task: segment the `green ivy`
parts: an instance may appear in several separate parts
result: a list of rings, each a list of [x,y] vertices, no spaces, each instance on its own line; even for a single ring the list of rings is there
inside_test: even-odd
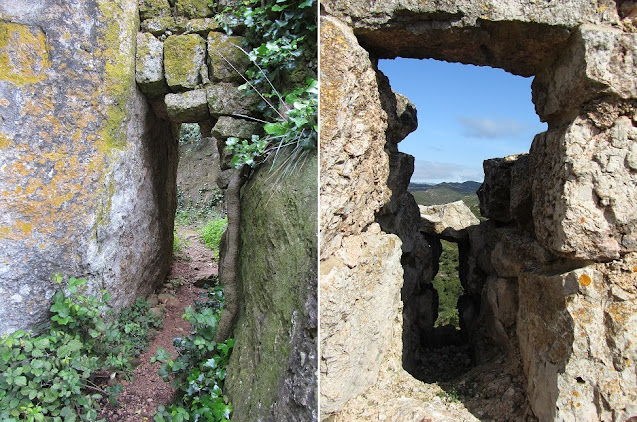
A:
[[[318,94],[317,71],[317,13],[315,0],[245,0],[242,6],[228,19],[228,10],[219,21],[228,33],[242,21],[246,29],[244,36],[247,45],[255,46],[248,54],[253,64],[246,72],[247,83],[239,88],[256,91],[264,100],[260,109],[271,122],[264,125],[265,136],[253,136],[248,140],[233,138],[227,139],[227,146],[234,154],[232,165],[236,168],[246,165],[255,167],[266,158],[288,147],[292,147],[291,161],[297,161],[309,151],[317,148],[317,124]]]
[[[179,355],[173,360],[169,353],[160,348],[151,360],[161,362],[162,366],[158,373],[166,382],[171,382],[178,389],[177,400],[169,407],[160,406],[154,420],[158,422],[170,421],[174,422],[189,421],[228,421],[231,415],[232,407],[227,397],[223,393],[223,386],[230,354],[235,340],[230,338],[223,343],[216,343],[213,339],[224,303],[222,289],[218,286],[209,290],[206,301],[195,301],[194,307],[187,307],[183,316],[192,326],[191,334],[185,338],[175,338],[174,343]]]
[[[114,400],[122,385],[107,386],[105,381],[116,375],[129,377],[132,367],[129,361],[147,347],[152,331],[161,325],[161,316],[149,315],[147,302],[139,300],[116,315],[106,306],[111,296],[105,291],[100,291],[98,295],[85,295],[86,279],[70,278],[65,284],[61,275],[57,274],[52,279],[59,284],[67,286],[54,294],[49,326],[38,327],[39,335],[19,330],[0,339],[0,421],[96,421],[100,402],[105,399]]]

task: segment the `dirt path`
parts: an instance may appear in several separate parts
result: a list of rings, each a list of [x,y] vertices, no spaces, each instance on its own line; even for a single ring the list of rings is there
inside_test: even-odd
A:
[[[186,227],[177,227],[177,233],[181,238],[186,240],[185,245],[174,261],[171,271],[161,292],[150,297],[150,301],[158,300],[159,306],[165,308],[162,330],[157,333],[147,351],[139,357],[140,364],[134,369],[132,382],[123,381],[123,389],[118,397],[116,406],[108,406],[103,409],[99,417],[104,418],[109,422],[136,422],[153,421],[153,416],[158,406],[170,404],[175,392],[171,385],[163,381],[157,373],[161,366],[158,362],[151,364],[150,360],[158,348],[163,348],[175,357],[176,351],[173,345],[174,337],[188,336],[190,327],[188,322],[181,318],[186,307],[192,305],[195,299],[200,299],[205,290],[196,286],[203,284],[217,273],[217,266],[211,251],[202,244],[196,230]]]

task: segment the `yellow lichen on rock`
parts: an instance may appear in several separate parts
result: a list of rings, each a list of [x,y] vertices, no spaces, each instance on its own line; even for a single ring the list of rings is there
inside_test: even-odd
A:
[[[22,86],[26,84],[39,82],[45,78],[45,71],[50,65],[45,36],[41,30],[16,23],[0,21],[0,80],[8,81],[18,86]]]

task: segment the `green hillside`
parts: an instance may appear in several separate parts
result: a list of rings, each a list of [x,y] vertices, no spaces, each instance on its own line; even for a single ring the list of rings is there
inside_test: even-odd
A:
[[[471,210],[477,217],[480,217],[479,206],[479,201],[476,192],[481,184],[477,182],[468,181],[461,183],[442,183],[435,185],[420,183],[410,183],[408,190],[414,197],[416,201],[419,205],[438,205],[462,200]]]

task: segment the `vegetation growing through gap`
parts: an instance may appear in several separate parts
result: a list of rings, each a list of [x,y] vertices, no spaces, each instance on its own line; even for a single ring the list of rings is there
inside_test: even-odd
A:
[[[433,326],[437,327],[443,325],[452,325],[459,329],[459,315],[457,307],[457,301],[464,291],[461,285],[459,277],[459,258],[457,245],[451,242],[441,240],[442,246],[442,252],[439,261],[439,269],[438,273],[432,282],[438,294],[439,301],[438,318]]]
[[[316,149],[318,136],[317,34],[317,13],[315,0],[245,0],[242,6],[228,17],[221,18],[220,22],[228,34],[233,33],[231,28],[241,21],[247,27],[244,37],[247,46],[256,46],[247,53],[253,64],[244,75],[245,83],[240,89],[255,91],[263,101],[260,106],[267,121],[264,125],[265,136],[254,135],[249,139],[228,138],[226,147],[235,153],[231,163],[237,168],[257,165],[271,155],[277,156],[281,150],[289,147],[292,151],[285,160],[288,169],[292,169],[306,158],[308,152]]]
[[[49,324],[35,329],[36,334],[19,330],[0,339],[0,420],[7,422],[22,420],[31,421],[97,421],[97,410],[106,399],[113,401],[121,390],[121,384],[113,381],[121,378],[130,379],[133,367],[130,361],[146,348],[155,330],[161,326],[161,317],[149,312],[150,305],[143,299],[139,299],[132,305],[116,313],[107,306],[111,296],[103,290],[96,295],[86,293],[86,279],[69,278],[65,283],[61,275],[57,274],[52,279],[64,288],[54,294]]]

